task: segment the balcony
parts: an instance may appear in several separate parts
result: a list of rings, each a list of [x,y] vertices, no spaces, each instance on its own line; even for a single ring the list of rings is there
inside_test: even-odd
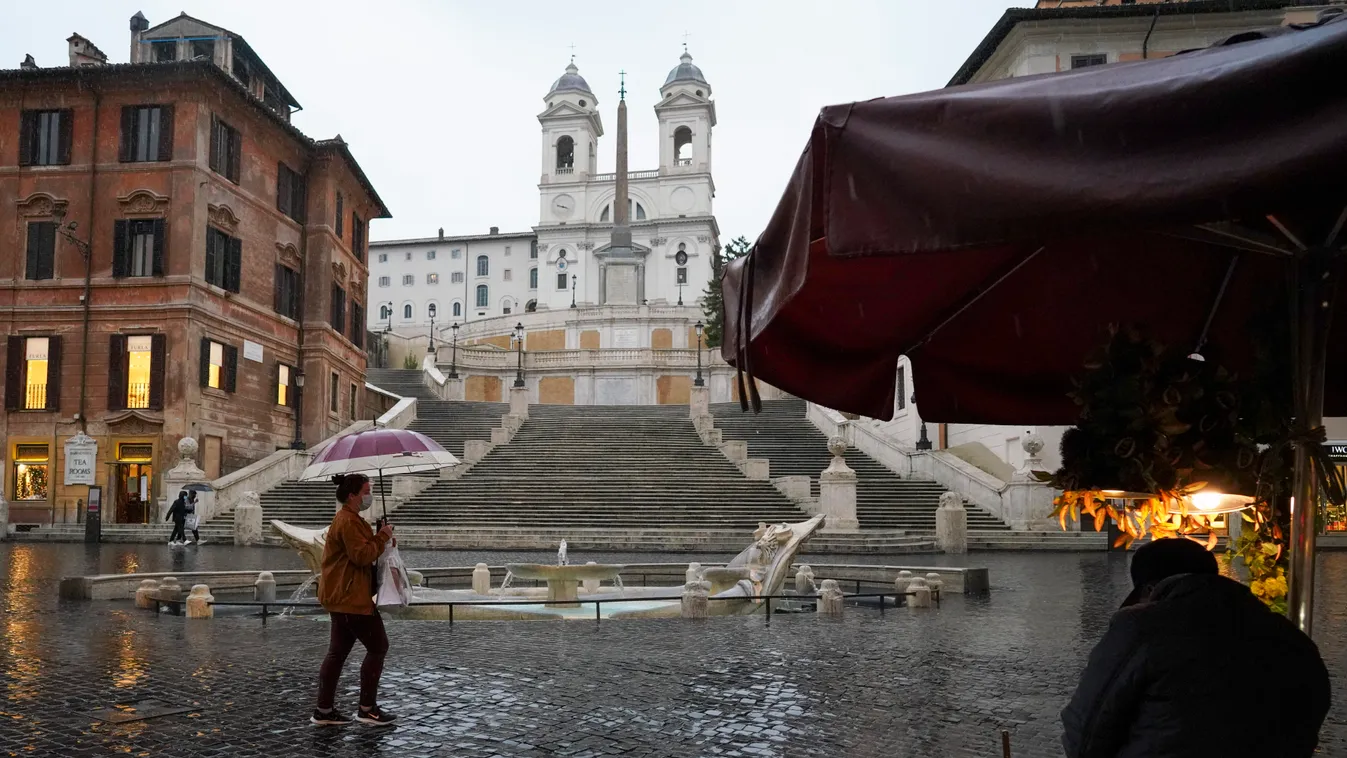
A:
[[[26,410],[44,410],[47,406],[47,384],[28,384],[25,389],[24,403],[23,408]]]
[[[639,179],[658,178],[660,174],[659,170],[649,170],[645,171],[636,171],[628,172],[628,179]],[[597,182],[610,181],[615,181],[616,177],[616,172],[611,173],[597,174],[592,179]]]
[[[565,166],[563,167],[558,167],[555,173],[559,175],[570,175],[574,173],[574,166]]]
[[[675,165],[679,167],[691,167],[693,163],[692,159],[688,158],[684,158],[675,160]]]

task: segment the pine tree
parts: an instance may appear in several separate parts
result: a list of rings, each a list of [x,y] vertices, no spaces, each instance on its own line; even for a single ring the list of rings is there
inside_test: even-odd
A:
[[[732,240],[712,257],[712,277],[703,296],[703,305],[705,316],[705,346],[710,347],[720,347],[723,341],[724,315],[724,303],[721,286],[727,264],[747,254],[751,247],[751,243],[746,238],[741,236]]]

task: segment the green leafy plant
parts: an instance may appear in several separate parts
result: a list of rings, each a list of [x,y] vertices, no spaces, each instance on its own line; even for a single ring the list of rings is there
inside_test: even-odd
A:
[[[705,316],[704,341],[705,347],[718,347],[723,344],[724,302],[722,291],[722,282],[726,266],[731,262],[748,254],[752,244],[745,238],[741,236],[732,240],[714,254],[711,259],[712,269],[712,276],[703,295],[703,309]]]
[[[420,369],[421,365],[416,355],[409,353],[403,357],[403,369],[412,370]]]

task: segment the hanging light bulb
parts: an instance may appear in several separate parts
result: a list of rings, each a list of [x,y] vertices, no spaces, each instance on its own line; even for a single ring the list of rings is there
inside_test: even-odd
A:
[[[1187,503],[1191,511],[1198,514],[1211,515],[1237,512],[1249,507],[1255,502],[1255,498],[1243,495],[1223,493],[1218,490],[1208,488],[1186,496]]]

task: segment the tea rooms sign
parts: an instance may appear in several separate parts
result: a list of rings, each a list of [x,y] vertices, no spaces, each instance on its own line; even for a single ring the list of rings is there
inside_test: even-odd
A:
[[[68,486],[73,485],[94,485],[98,446],[97,441],[81,432],[66,441],[64,445],[64,455],[65,471],[64,484]]]

